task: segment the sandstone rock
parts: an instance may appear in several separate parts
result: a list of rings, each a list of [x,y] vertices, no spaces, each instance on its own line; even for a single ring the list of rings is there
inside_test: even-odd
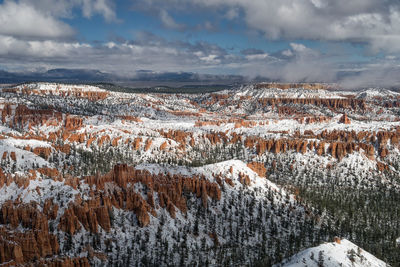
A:
[[[102,206],[100,207],[95,208],[95,211],[99,225],[106,231],[109,232],[111,228],[111,225],[108,207]]]
[[[343,114],[339,121],[340,123],[347,124],[351,124],[351,122],[348,118],[346,114]]]
[[[381,162],[377,161],[377,167],[378,171],[382,172],[387,170],[389,169],[388,165]]]
[[[36,171],[43,175],[53,178],[59,177],[60,175],[57,169],[53,168],[49,168],[45,167],[44,168],[40,168],[36,169]]]
[[[146,141],[145,146],[145,151],[148,151],[150,148],[152,143],[152,139],[150,138],[149,137]]]
[[[111,143],[113,147],[117,147],[118,145],[119,140],[123,137],[117,137],[113,139]]]
[[[225,182],[231,186],[232,188],[234,185],[234,184],[232,180],[233,179],[227,178],[225,178]]]
[[[166,149],[167,145],[167,142],[163,142],[160,146],[160,150],[162,151]]]
[[[252,163],[248,163],[247,166],[248,167],[255,172],[261,177],[263,178],[266,177],[266,169],[263,163],[259,162],[250,162]]]
[[[385,147],[381,147],[379,151],[379,155],[381,158],[385,158],[388,154],[388,149]]]
[[[138,150],[140,147],[141,141],[142,143],[142,138],[135,138],[134,142],[133,143],[133,148],[134,150]]]
[[[70,208],[66,210],[65,209],[64,215],[60,218],[60,222],[58,227],[59,229],[72,235],[74,235],[77,230],[78,232],[81,228],[81,226],[77,217],[74,213],[74,211]]]
[[[68,115],[66,117],[64,126],[67,131],[76,130],[82,127],[83,125],[83,118],[78,116]]]
[[[16,156],[16,154],[13,150],[11,153],[10,151],[10,156],[13,161],[17,161]]]
[[[46,159],[48,159],[52,151],[50,147],[37,147],[32,150],[33,153]]]

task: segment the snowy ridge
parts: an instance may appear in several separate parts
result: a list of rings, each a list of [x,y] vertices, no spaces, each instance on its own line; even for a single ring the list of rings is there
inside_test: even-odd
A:
[[[64,91],[77,90],[87,92],[91,92],[95,91],[102,92],[107,92],[107,91],[98,87],[89,85],[81,84],[65,84],[51,83],[42,82],[38,83],[35,83],[23,84],[16,87],[14,88],[23,89],[28,88],[28,89],[44,91],[53,91],[57,90]]]
[[[371,99],[376,97],[387,98],[396,98],[400,96],[400,93],[386,89],[382,88],[370,88],[357,93],[356,98],[361,99]]]
[[[281,190],[282,194],[286,195],[287,193],[276,185],[263,177],[261,177],[247,166],[243,161],[239,160],[230,160],[221,162],[193,168],[189,168],[177,166],[172,166],[164,167],[159,165],[153,164],[145,164],[136,166],[135,168],[149,171],[155,174],[163,173],[178,174],[187,176],[198,175],[203,175],[204,177],[212,182],[216,182],[213,175],[217,174],[221,174],[225,176],[223,177],[234,178],[236,177],[241,173],[249,176],[251,183],[250,188],[269,188],[275,191]],[[236,179],[233,179],[233,183],[235,184],[235,189],[239,190],[241,186],[240,182]],[[230,168],[232,168],[232,173],[230,172]]]
[[[316,247],[307,249],[285,260],[280,264],[274,265],[274,267],[298,267],[302,266],[315,267],[321,266],[330,267],[335,267],[339,266],[348,267],[383,267],[390,266],[346,239],[341,239],[340,243],[336,242],[322,244]]]
[[[248,97],[261,98],[298,98],[302,99],[307,98],[327,98],[331,99],[336,98],[344,98],[337,93],[322,89],[316,89],[294,88],[287,89],[271,88],[262,88],[258,89],[253,86],[255,85],[250,85],[239,89],[235,94],[235,98],[239,98],[244,96]]]

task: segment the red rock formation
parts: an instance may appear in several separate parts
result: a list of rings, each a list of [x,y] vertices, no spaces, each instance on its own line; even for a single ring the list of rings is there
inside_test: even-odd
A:
[[[43,212],[49,219],[53,220],[57,218],[57,213],[59,208],[57,204],[54,204],[52,199],[47,199],[43,207]]]
[[[381,158],[385,158],[388,154],[389,153],[387,148],[385,147],[381,147],[379,150],[379,155]]]
[[[96,137],[91,137],[87,140],[86,145],[86,147],[89,148],[92,143],[96,140]]]
[[[343,114],[339,121],[341,123],[346,124],[350,124],[351,122],[348,118],[346,114]]]
[[[110,217],[109,213],[109,209],[105,206],[101,206],[94,209],[99,224],[106,232],[110,231],[111,227]]]
[[[134,150],[138,150],[140,147],[142,140],[142,138],[135,138],[133,144],[133,148]]]
[[[233,179],[227,178],[225,178],[225,182],[231,186],[232,188],[234,185],[234,184],[232,180]]]
[[[301,153],[304,154],[307,152],[307,147],[308,141],[303,141],[301,144]]]
[[[266,177],[266,168],[265,168],[263,163],[259,162],[250,162],[252,163],[248,163],[247,166],[248,167],[255,172],[261,177]]]
[[[38,126],[42,125],[49,126],[58,126],[62,119],[62,114],[54,111],[50,109],[48,110],[38,110],[30,109],[24,105],[18,105],[15,109],[15,113],[13,119],[11,109],[9,106],[4,108],[2,113],[4,124],[7,120],[7,117],[9,117],[8,124],[12,127],[16,127],[23,128],[27,125],[30,130],[34,126]]]
[[[63,216],[61,217],[60,222],[58,227],[59,229],[72,235],[73,235],[78,231],[81,229],[81,224],[80,226],[79,221],[72,208],[70,208],[65,211]]]
[[[99,146],[101,146],[105,143],[107,143],[111,141],[110,136],[108,135],[104,135],[100,137],[97,142]]]
[[[178,130],[169,130],[168,132],[164,132],[162,129],[160,132],[160,134],[166,138],[174,140],[184,146],[186,145],[186,141],[187,139],[192,137],[192,133],[190,133]]]
[[[68,115],[67,114],[64,125],[65,129],[66,130],[68,131],[80,129],[83,125],[83,118],[78,116]]]
[[[59,177],[60,175],[57,169],[53,168],[49,168],[45,167],[43,168],[39,168],[35,170],[39,172],[39,173],[49,177],[54,178]]]
[[[71,150],[71,146],[69,144],[65,144],[61,146],[54,146],[54,148],[58,151],[59,151],[68,155],[69,153],[70,155]]]
[[[146,171],[142,171],[136,170],[124,164],[114,166],[113,171],[103,176],[99,176],[95,177],[91,176],[84,178],[89,185],[95,185],[98,190],[104,189],[105,183],[113,183],[121,188],[125,188],[125,191],[116,191],[111,195],[101,195],[99,202],[110,203],[116,207],[129,210],[134,211],[138,218],[140,225],[145,226],[150,222],[149,213],[155,215],[153,208],[155,205],[152,195],[153,191],[158,193],[161,208],[166,208],[170,213],[171,217],[175,218],[175,207],[179,209],[181,212],[185,213],[187,209],[186,204],[186,200],[183,194],[184,191],[194,193],[196,193],[197,197],[201,197],[205,206],[207,202],[208,197],[218,201],[221,197],[221,192],[218,184],[209,182],[203,178],[193,177],[184,177],[177,175],[153,175]],[[140,195],[136,193],[128,185],[129,183],[133,184],[138,182],[145,184],[151,191],[148,195],[148,201],[144,200]],[[128,191],[126,188],[130,188]]]
[[[117,147],[118,145],[119,140],[123,137],[117,137],[113,139],[111,143],[113,147]]]
[[[124,120],[136,122],[142,122],[142,120],[140,118],[128,115],[120,115],[122,116],[117,116],[120,118]]]
[[[320,156],[325,154],[325,143],[326,142],[322,141],[318,143],[317,150],[317,155]]]
[[[48,158],[50,155],[52,151],[50,147],[37,147],[32,150],[33,153],[46,159],[48,159]]]
[[[249,176],[242,173],[239,173],[239,182],[244,185],[247,186],[249,186],[251,182]]]
[[[167,142],[163,142],[160,146],[160,150],[162,151],[166,149],[167,145]]]
[[[366,150],[366,155],[370,160],[374,160],[375,156],[375,150],[373,145],[367,145],[366,149],[365,152]]]
[[[145,151],[148,151],[150,148],[152,143],[152,139],[150,138],[149,137],[146,141],[145,146]]]
[[[2,205],[0,215],[0,224],[7,225],[7,229],[3,227],[0,227],[0,235],[2,238],[0,241],[0,252],[1,262],[14,261],[17,263],[33,261],[32,260],[54,255],[59,252],[59,247],[57,239],[54,235],[49,234],[48,221],[47,217],[42,213],[36,209],[35,203],[19,205],[10,201],[8,201]],[[27,229],[22,232],[16,228],[21,226]]]
[[[388,165],[381,162],[377,161],[377,167],[378,171],[382,172],[388,170],[389,168],[389,166]]]

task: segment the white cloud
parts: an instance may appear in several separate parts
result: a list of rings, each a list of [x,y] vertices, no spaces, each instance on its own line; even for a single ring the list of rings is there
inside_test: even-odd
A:
[[[18,3],[11,1],[6,1],[0,5],[0,34],[13,36],[24,37],[47,38],[58,38],[71,36],[75,33],[72,28],[66,24],[58,20],[51,16],[44,13],[25,3]]]
[[[244,57],[250,61],[260,60],[264,60],[268,58],[270,56],[266,53],[261,53],[263,54],[255,54],[251,55],[247,55]]]
[[[280,53],[284,56],[289,57],[293,56],[293,52],[289,49],[283,51]]]
[[[91,45],[85,44],[64,42],[52,40],[23,40],[19,39],[9,36],[0,35],[0,56],[7,58],[16,58],[23,59],[27,61],[38,59],[42,59],[45,60],[49,59],[56,60],[57,58],[68,57],[73,55],[78,56],[83,56],[81,55],[76,55],[82,53],[84,49],[90,49]]]

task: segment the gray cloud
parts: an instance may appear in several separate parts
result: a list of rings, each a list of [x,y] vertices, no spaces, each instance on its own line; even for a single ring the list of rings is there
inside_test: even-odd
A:
[[[152,6],[154,14],[166,28],[181,31],[194,29],[177,21],[170,15],[180,11],[195,12],[208,10],[221,15],[220,19],[245,21],[250,29],[262,32],[267,38],[308,39],[326,40],[337,47],[330,51],[321,52],[306,46],[300,41],[291,42],[287,49],[270,53],[258,49],[250,48],[238,52],[204,41],[190,42],[175,40],[168,40],[148,32],[137,32],[133,41],[115,37],[111,42],[87,43],[74,39],[74,30],[61,19],[75,16],[77,7],[85,18],[101,14],[107,21],[118,20],[113,2],[109,0],[65,0],[61,1],[39,0],[34,1],[26,0],[13,1],[7,0],[0,4],[0,62],[10,70],[29,70],[57,68],[86,68],[121,74],[128,76],[139,70],[146,69],[158,72],[173,72],[186,71],[216,74],[243,74],[251,77],[262,76],[277,80],[290,81],[336,81],[338,74],[344,68],[355,68],[346,62],[344,51],[340,51],[339,41],[362,42],[369,44],[369,53],[384,51],[388,54],[400,53],[400,21],[399,4],[393,1],[363,0],[355,0],[348,4],[343,0],[255,0],[251,1],[239,0],[195,0],[191,1],[175,0],[147,0],[139,1],[143,6],[134,6],[144,11]],[[379,81],[383,84],[397,83],[396,75],[399,71],[400,58],[391,55],[375,64],[362,63],[356,68],[362,68],[362,72],[354,72],[346,78],[339,75],[340,81],[350,87]],[[203,21],[197,26],[199,30],[215,31],[215,27],[210,21]],[[343,58],[344,62],[340,62],[337,58]]]
[[[252,48],[248,48],[243,50],[242,49],[241,54],[246,55],[253,55],[264,54],[264,51],[259,49]]]
[[[246,55],[247,62],[241,65],[240,72],[250,77],[254,77],[261,76],[270,78],[274,80],[289,82],[297,81],[306,82],[333,82],[336,78],[336,74],[335,65],[328,60],[323,54],[304,45],[299,43],[291,43],[289,49],[278,52],[271,55],[264,54]]]
[[[137,33],[135,41],[128,41],[124,40],[105,43],[93,44],[55,40],[26,40],[13,37],[0,35],[0,60],[7,63],[8,70],[44,70],[54,68],[76,68],[95,69],[124,76],[131,77],[136,71],[145,69],[157,72],[179,72],[183,70],[203,74],[240,74],[253,78],[259,76],[267,77],[275,80],[288,81],[321,81],[328,82],[335,81],[337,70],[337,65],[330,63],[324,54],[298,43],[291,43],[290,48],[286,50],[290,57],[278,56],[282,54],[276,52],[277,56],[265,53],[261,50],[253,49],[244,50],[241,54],[233,54],[215,44],[204,42],[191,43],[180,41],[170,41],[156,35],[146,32]],[[353,86],[362,84],[355,84],[354,79],[342,80],[346,86]],[[399,61],[397,58],[389,58],[386,64],[387,68]],[[381,76],[388,81],[394,81],[386,76]],[[366,80],[365,76],[360,76],[360,80]]]
[[[184,24],[180,24],[175,21],[174,18],[169,15],[167,11],[163,9],[164,10],[160,10],[160,19],[163,25],[167,28],[181,31],[185,29],[185,25]]]
[[[399,77],[400,70],[400,66],[397,64],[392,64],[387,62],[382,64],[375,64],[367,66],[363,69],[359,71],[353,71],[345,72],[346,75],[343,77],[339,77],[338,83],[345,88],[353,89],[357,88],[376,87],[400,87],[400,75]]]
[[[162,38],[152,34],[143,32],[138,34],[136,41],[130,41],[101,43],[96,45],[86,43],[58,40],[32,40],[20,39],[15,37],[0,35],[0,57],[1,61],[6,62],[8,69],[29,69],[36,68],[43,69],[63,67],[72,68],[84,68],[97,69],[113,73],[120,73],[127,75],[141,69],[150,69],[154,71],[184,71],[206,72],[210,70],[219,68],[232,59],[224,49],[216,45],[203,42],[191,43],[179,41],[168,41]]]
[[[238,14],[243,14],[245,21],[249,27],[263,33],[270,39],[305,39],[335,41],[367,42],[373,52],[384,51],[395,53],[400,52],[400,2],[392,0],[269,0],[194,0],[189,2],[182,0],[147,0],[146,3],[153,5],[161,4],[167,8],[178,8],[185,6],[192,5],[191,10],[201,7],[213,10],[217,8],[225,8],[226,12],[225,18],[231,19],[241,19]]]
[[[58,1],[50,0],[19,0],[19,3],[24,4],[30,5],[36,9],[54,17],[71,17],[73,16],[72,12],[74,8],[80,9],[83,16],[89,18],[97,14],[103,16],[105,20],[110,21],[117,21],[114,1],[110,0],[56,0]]]

